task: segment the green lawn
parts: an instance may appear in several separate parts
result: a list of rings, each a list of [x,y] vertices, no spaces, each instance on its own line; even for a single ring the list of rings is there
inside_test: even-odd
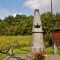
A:
[[[20,49],[14,49],[14,54],[26,54],[31,51],[31,47],[24,47]]]
[[[54,52],[54,51],[53,47],[49,47],[45,49],[46,53],[49,54],[53,54]],[[57,50],[57,54],[59,54],[60,56],[60,50]]]

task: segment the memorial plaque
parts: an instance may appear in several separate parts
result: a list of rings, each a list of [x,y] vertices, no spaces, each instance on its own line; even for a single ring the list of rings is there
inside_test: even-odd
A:
[[[55,29],[54,32],[54,43],[58,46],[60,46],[60,29]]]

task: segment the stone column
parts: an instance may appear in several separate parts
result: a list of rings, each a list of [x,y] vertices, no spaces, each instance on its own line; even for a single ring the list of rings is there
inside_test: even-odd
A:
[[[34,14],[33,26],[32,31],[33,40],[32,45],[32,52],[37,51],[41,51],[39,50],[43,51],[44,49],[43,34],[42,25],[40,17],[39,9],[35,9]]]

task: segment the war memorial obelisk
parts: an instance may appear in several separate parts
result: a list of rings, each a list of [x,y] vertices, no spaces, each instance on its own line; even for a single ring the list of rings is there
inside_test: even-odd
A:
[[[43,34],[42,25],[40,17],[39,9],[35,9],[34,14],[33,26],[32,31],[33,40],[32,43],[32,52],[39,51],[43,51],[44,49]]]

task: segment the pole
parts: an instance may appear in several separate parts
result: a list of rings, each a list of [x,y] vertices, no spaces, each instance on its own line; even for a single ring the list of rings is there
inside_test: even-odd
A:
[[[51,13],[53,14],[52,4],[52,0],[51,1]]]
[[[53,13],[52,4],[52,0],[51,1],[51,15],[52,27],[52,44],[54,47],[54,32],[53,21]]]
[[[57,54],[57,48],[54,41],[54,26],[53,17],[53,13],[52,4],[52,0],[51,1],[51,14],[52,26],[52,43],[54,50],[54,54]]]
[[[52,0],[51,1],[51,15],[52,27],[52,45],[54,49],[54,32],[53,21],[53,13],[52,4]]]

